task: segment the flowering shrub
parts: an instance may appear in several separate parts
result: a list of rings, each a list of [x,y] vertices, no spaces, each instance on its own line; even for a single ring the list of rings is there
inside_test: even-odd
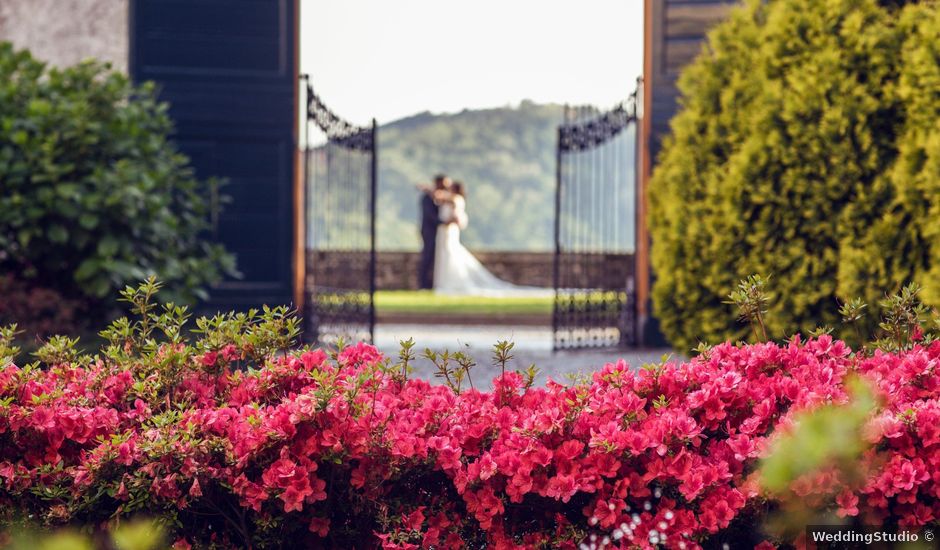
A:
[[[45,524],[106,524],[115,518],[137,514],[158,517],[177,538],[177,547],[262,547],[283,545],[317,548],[575,548],[592,536],[614,548],[650,547],[691,548],[722,541],[762,543],[756,527],[775,505],[774,495],[762,489],[756,471],[776,432],[790,429],[798,412],[849,402],[846,378],[855,374],[873,385],[882,403],[865,422],[871,446],[862,455],[863,480],[844,479],[831,470],[796,479],[790,487],[821,508],[885,525],[922,526],[940,516],[940,343],[918,344],[903,352],[859,355],[827,335],[805,341],[795,336],[788,344],[720,345],[684,364],[664,363],[633,370],[624,363],[609,364],[583,384],[534,386],[522,372],[503,372],[493,379],[493,391],[463,390],[408,378],[408,354],[396,365],[362,342],[331,354],[319,349],[286,350],[297,327],[283,309],[198,320],[199,339],[192,342],[183,337],[184,310],[169,305],[160,310],[149,304],[150,292],[128,290],[126,296],[143,316],[134,322],[123,318],[102,334],[111,342],[97,357],[81,356],[59,339],[38,352],[42,362],[0,368],[0,520],[9,526],[30,517]],[[0,356],[15,354],[0,340]]]

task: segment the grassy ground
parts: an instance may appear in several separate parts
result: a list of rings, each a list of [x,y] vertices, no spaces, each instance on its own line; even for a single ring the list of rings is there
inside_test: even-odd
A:
[[[445,296],[437,295],[430,291],[377,291],[375,297],[376,312],[380,314],[439,314],[504,315],[551,315],[553,302],[552,297],[514,297],[500,298]]]

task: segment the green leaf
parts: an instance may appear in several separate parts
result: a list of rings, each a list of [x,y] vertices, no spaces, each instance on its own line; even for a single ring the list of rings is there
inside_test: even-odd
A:
[[[11,137],[11,141],[15,144],[22,146],[25,145],[28,140],[28,135],[24,130],[15,131]]]
[[[22,229],[17,232],[17,239],[21,246],[25,248],[28,247],[34,231],[27,229]]]
[[[77,281],[81,282],[89,279],[99,272],[102,268],[102,264],[100,259],[96,257],[92,257],[83,261],[76,270],[74,275]]]
[[[112,257],[119,251],[119,241],[114,237],[109,235],[104,237],[99,243],[97,248],[98,254],[104,257]]]
[[[56,192],[60,197],[68,199],[78,198],[80,195],[80,190],[79,186],[73,183],[60,183],[55,188]]]
[[[84,228],[89,230],[93,229],[97,226],[99,221],[97,216],[89,213],[84,213],[79,218],[79,222],[80,226]]]
[[[47,234],[51,241],[57,243],[65,243],[68,239],[68,232],[63,226],[59,225],[53,225],[48,229]]]
[[[148,521],[136,521],[122,525],[114,531],[114,536],[115,546],[120,550],[149,550],[160,547],[163,540],[163,530],[157,523]]]
[[[32,99],[29,104],[28,109],[31,115],[38,115],[43,116],[48,114],[51,110],[51,103],[43,99]]]

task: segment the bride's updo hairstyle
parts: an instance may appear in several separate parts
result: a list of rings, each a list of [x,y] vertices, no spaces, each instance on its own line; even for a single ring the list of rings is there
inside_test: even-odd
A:
[[[463,183],[459,181],[457,181],[452,184],[451,191],[455,194],[460,196],[465,197],[465,187]]]

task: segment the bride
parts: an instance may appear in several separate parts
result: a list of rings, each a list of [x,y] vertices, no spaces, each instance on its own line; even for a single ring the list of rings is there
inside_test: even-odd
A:
[[[460,242],[460,231],[466,228],[469,221],[466,211],[465,189],[462,183],[454,182],[449,189],[436,191],[433,199],[439,204],[439,224],[436,237],[433,283],[434,292],[443,294],[497,297],[549,297],[554,295],[553,289],[518,285],[499,279],[487,270]]]

